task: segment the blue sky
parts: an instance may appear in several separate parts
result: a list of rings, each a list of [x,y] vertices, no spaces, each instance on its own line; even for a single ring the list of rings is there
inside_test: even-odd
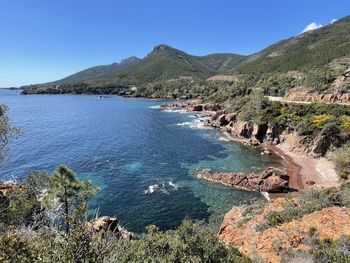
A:
[[[165,43],[191,54],[200,55],[218,52],[227,52],[247,54],[255,53],[273,42],[299,34],[309,23],[323,24],[350,14],[350,4],[345,0],[295,0],[291,1],[271,0],[247,0],[243,1],[223,0],[208,1],[204,0],[178,0],[174,1],[158,0],[129,0],[125,1],[99,0],[0,0],[0,87],[4,87],[38,83],[55,80],[91,66],[115,62],[132,55],[143,57],[157,44]]]

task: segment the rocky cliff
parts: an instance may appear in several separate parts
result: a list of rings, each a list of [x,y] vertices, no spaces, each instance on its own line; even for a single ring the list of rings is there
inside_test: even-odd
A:
[[[335,91],[331,93],[326,93],[314,92],[301,89],[297,88],[298,89],[293,89],[286,93],[284,97],[285,101],[293,101],[314,102],[335,103],[350,103],[350,93],[347,92]],[[349,86],[350,84],[350,77],[349,79]]]
[[[227,113],[221,110],[218,110],[211,114],[211,118],[205,121],[205,125],[211,127],[218,128],[227,133],[233,138],[246,140],[247,143],[251,145],[258,145],[262,143],[265,143],[273,145],[277,145],[282,143],[287,144],[290,151],[299,154],[305,154],[315,158],[320,157],[325,155],[332,145],[338,147],[345,143],[349,138],[349,134],[320,134],[310,140],[310,138],[306,136],[301,136],[297,131],[286,126],[273,125],[265,123],[257,124],[247,121],[243,121],[238,118],[238,114],[234,113]]]
[[[230,138],[243,140],[248,144],[256,146],[262,143],[277,145],[282,143],[287,145],[288,150],[297,154],[305,154],[315,158],[324,156],[332,145],[339,147],[349,139],[349,135],[343,134],[321,134],[311,139],[306,136],[301,136],[293,129],[287,126],[272,125],[267,123],[258,124],[248,121],[242,121],[239,117],[238,113],[227,112],[218,105],[204,104],[200,104],[198,100],[186,102],[178,100],[176,102],[163,105],[161,107],[180,107],[192,112],[197,112],[204,116],[211,117],[206,119],[204,124],[207,126],[220,129],[228,134]]]

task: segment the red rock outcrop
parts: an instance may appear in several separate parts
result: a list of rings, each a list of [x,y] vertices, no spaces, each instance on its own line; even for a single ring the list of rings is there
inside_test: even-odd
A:
[[[255,214],[252,218],[242,225],[240,222],[243,216],[244,207],[236,207],[230,210],[225,216],[222,224],[218,233],[218,238],[228,244],[235,246],[243,253],[249,256],[254,256],[258,255],[270,263],[276,263],[281,261],[281,254],[289,249],[302,250],[309,250],[308,243],[304,241],[307,240],[310,228],[316,228],[318,237],[321,239],[331,238],[332,239],[338,239],[343,235],[350,235],[350,208],[340,207],[333,207],[325,208],[319,211],[306,215],[299,220],[294,220],[276,227],[266,229],[261,232],[256,231],[256,226],[263,223],[265,215],[272,211],[280,211],[284,209],[282,205],[286,200],[281,198],[271,201],[261,214]]]
[[[87,229],[90,231],[99,232],[104,230],[105,231],[110,231],[112,232],[120,238],[131,239],[133,235],[129,232],[121,228],[118,223],[119,223],[117,219],[112,217],[107,216],[103,216],[98,218],[91,222],[87,222]]]
[[[288,101],[296,101],[315,102],[336,103],[350,103],[350,93],[344,93],[339,91],[335,91],[332,93],[322,93],[309,91],[299,87],[289,91],[285,94],[284,99]],[[349,86],[350,84],[350,76],[349,78]]]
[[[230,186],[239,188],[252,190],[262,192],[276,193],[280,193],[288,191],[289,176],[282,170],[272,167],[266,169],[260,173],[254,173],[232,172],[212,172],[208,170],[203,170],[197,173],[198,178],[216,182],[224,184]]]

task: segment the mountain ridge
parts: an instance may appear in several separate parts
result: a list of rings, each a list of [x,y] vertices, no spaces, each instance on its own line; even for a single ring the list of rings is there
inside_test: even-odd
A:
[[[111,92],[116,94],[152,97],[171,97],[176,96],[189,98],[196,97],[208,98],[218,103],[238,94],[241,96],[246,95],[255,89],[263,90],[266,95],[283,95],[289,90],[296,87],[304,87],[313,91],[330,92],[334,89],[350,90],[349,80],[346,75],[350,66],[350,15],[339,20],[315,30],[305,32],[293,37],[279,41],[254,54],[248,56],[228,53],[217,53],[204,56],[194,56],[165,44],[156,45],[143,59],[135,57],[120,63],[93,67],[74,74],[58,81],[24,87],[29,94],[36,93],[35,89],[39,88],[41,92],[64,93],[92,93]],[[133,86],[138,88],[138,92],[130,92]]]
[[[227,53],[217,53],[204,56],[194,56],[165,44],[156,45],[143,59],[133,56],[123,60],[118,63],[114,63],[107,65],[101,65],[88,68],[56,81],[48,83],[32,85],[35,86],[54,84],[64,84],[81,82],[85,82],[90,84],[95,83],[109,83],[132,84],[139,84],[145,82],[161,81],[180,78],[184,77],[198,79],[203,79],[214,75],[221,72],[226,69],[234,67],[247,57],[242,55]]]

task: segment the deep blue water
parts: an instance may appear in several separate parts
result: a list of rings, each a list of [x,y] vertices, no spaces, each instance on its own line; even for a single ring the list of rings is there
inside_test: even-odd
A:
[[[0,166],[0,179],[5,180],[15,177],[23,177],[33,169],[53,171],[59,164],[65,164],[78,173],[80,178],[90,180],[102,189],[91,203],[91,211],[98,209],[100,214],[116,216],[127,229],[141,233],[147,225],[154,224],[163,229],[173,229],[185,218],[189,218],[207,221],[217,226],[222,219],[223,214],[233,206],[257,198],[261,198],[260,194],[244,191],[239,191],[199,180],[192,175],[192,171],[199,168],[209,168],[213,170],[246,171],[262,169],[276,161],[273,157],[261,156],[259,151],[236,143],[218,140],[220,136],[219,131],[196,128],[198,121],[193,114],[174,111],[165,111],[155,107],[162,101],[139,99],[128,99],[117,97],[96,100],[96,96],[72,95],[46,95],[18,96],[18,91],[0,90],[0,103],[6,103],[10,108],[9,115],[14,123],[22,129],[23,134],[17,139],[11,141],[5,161]]]

